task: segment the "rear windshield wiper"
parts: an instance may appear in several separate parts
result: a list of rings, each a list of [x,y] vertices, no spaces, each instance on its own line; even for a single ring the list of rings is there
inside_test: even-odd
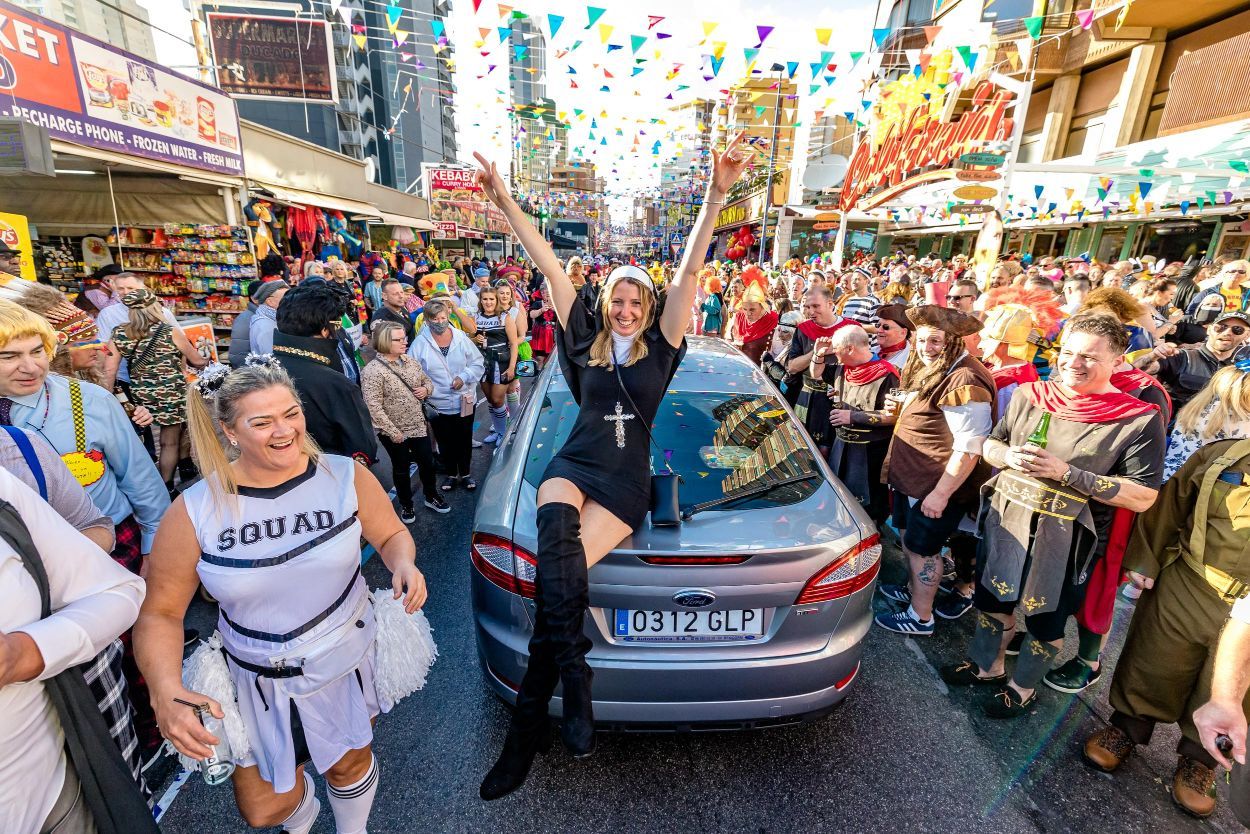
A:
[[[752,488],[732,495],[728,495],[692,506],[682,512],[682,519],[687,521],[700,512],[724,506],[764,494],[778,487],[798,483],[819,477],[818,473],[812,472],[794,476],[774,482],[761,484]]]

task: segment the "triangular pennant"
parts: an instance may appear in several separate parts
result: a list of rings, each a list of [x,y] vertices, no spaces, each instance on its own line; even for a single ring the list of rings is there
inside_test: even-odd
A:
[[[724,60],[724,57],[718,58],[709,56],[712,70],[712,76],[715,77],[719,72]]]
[[[1083,30],[1088,30],[1091,28],[1097,9],[1086,9],[1088,10],[1078,11],[1076,13],[1079,24]]]
[[[940,32],[942,27],[938,26],[924,26],[923,30],[926,41],[926,44],[932,44],[937,36]]]
[[[757,25],[756,28],[759,39],[759,43],[757,44],[757,48],[762,47],[764,42],[773,31],[775,27],[769,26],[761,26]]]
[[[507,41],[510,37],[512,30],[510,27],[498,27],[498,32],[501,44]]]
[[[584,29],[590,30],[598,20],[602,17],[606,10],[602,8],[590,7],[588,5],[587,9],[588,19],[588,23]]]
[[[714,29],[719,25],[717,22],[703,22],[702,27],[704,34],[705,39],[709,36]]]
[[[636,54],[639,49],[644,44],[648,37],[641,35],[631,35],[631,54]]]
[[[873,31],[873,38],[875,43],[878,48],[882,47],[891,30],[888,28],[875,28]]]
[[[600,24],[598,28],[601,40],[601,43],[606,44],[614,29],[613,26],[606,24]]]
[[[357,48],[361,50],[365,49],[367,41],[367,35],[357,34],[352,37],[353,38]]]
[[[818,42],[823,46],[827,46],[832,32],[832,28],[817,28],[815,31]]]
[[[978,56],[973,50],[971,46],[956,46],[956,50],[963,61],[969,72],[973,73]]]
[[[445,21],[438,19],[431,19],[430,22],[431,29],[436,40],[437,39],[443,36],[445,32]]]
[[[397,28],[403,13],[402,8],[392,5],[388,5],[386,9],[386,15],[388,28],[392,34]]]
[[[549,30],[551,38],[554,39],[562,24],[565,18],[563,16],[552,14],[548,14],[548,18]]]
[[[660,22],[665,18],[661,16],[648,15],[648,30],[652,29]]]
[[[1023,18],[1022,22],[1030,37],[1034,40],[1038,40],[1041,36],[1045,19],[1042,15]]]
[[[1138,183],[1138,193],[1142,199],[1146,198],[1150,192],[1153,186],[1153,183],[1146,181],[1142,181]]]
[[[786,63],[788,78],[793,79],[797,71],[799,64],[800,63],[792,61]]]
[[[512,5],[497,4],[498,12],[501,19],[509,16],[513,9]]]
[[[860,59],[864,54],[863,52],[853,52],[855,51],[849,53],[853,67]]]
[[[755,63],[760,50],[753,48],[743,48],[744,58],[744,63],[749,66]]]

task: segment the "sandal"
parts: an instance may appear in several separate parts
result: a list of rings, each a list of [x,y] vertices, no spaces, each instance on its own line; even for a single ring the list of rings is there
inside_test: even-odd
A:
[[[443,492],[448,493],[455,489],[459,479],[453,476],[448,478],[441,484],[440,488]]]
[[[464,476],[461,480],[462,484],[467,491],[476,491],[477,485],[472,476]]]

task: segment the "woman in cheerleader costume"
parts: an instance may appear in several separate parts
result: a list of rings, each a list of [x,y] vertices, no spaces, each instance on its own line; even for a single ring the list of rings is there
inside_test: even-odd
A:
[[[192,446],[204,477],[175,500],[157,532],[148,577],[148,594],[135,629],[137,660],[148,681],[160,730],[185,757],[204,760],[219,742],[180,701],[208,706],[214,716],[224,717],[235,769],[232,777],[237,805],[246,823],[257,828],[280,826],[291,834],[307,834],[321,809],[305,766],[309,760],[325,778],[338,833],[364,832],[377,787],[378,768],[371,749],[374,718],[421,684],[434,650],[427,629],[391,662],[397,604],[386,591],[370,597],[360,572],[360,537],[372,544],[393,575],[393,599],[411,616],[426,601],[426,582],[415,564],[415,544],[374,475],[350,458],[319,453],[307,433],[299,397],[287,373],[270,357],[250,356],[242,369],[212,365],[188,391],[187,405]],[[200,582],[221,604],[217,636],[188,661],[188,668],[216,664],[219,671],[182,681],[183,616]],[[225,677],[225,686],[206,685]]]
[[[501,209],[517,237],[547,278],[559,323],[557,356],[580,412],[570,434],[545,471],[537,496],[537,600],[527,668],[520,684],[512,722],[499,757],[478,791],[484,800],[498,799],[522,786],[538,750],[547,744],[549,705],[557,684],[562,685],[563,741],[575,758],[590,756],[595,746],[591,683],[593,672],[585,657],[592,646],[586,627],[589,598],[588,570],[644,522],[648,513],[651,486],[649,429],[684,352],[698,272],[711,239],[717,209],[754,155],[738,135],[722,153],[715,152],[707,196],[695,223],[676,278],[668,284],[663,309],[654,282],[642,268],[625,265],[613,269],[600,293],[597,309],[588,309],[549,245],[509,193],[497,169],[478,154],[477,183],[493,203]]]

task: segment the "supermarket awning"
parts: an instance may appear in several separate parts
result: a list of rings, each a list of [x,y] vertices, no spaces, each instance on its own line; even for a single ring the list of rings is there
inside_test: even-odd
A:
[[[408,227],[418,231],[432,231],[437,228],[430,220],[382,211],[379,211],[380,219],[356,217],[352,219],[366,219],[372,222],[387,225]]]
[[[300,208],[311,206],[317,208],[341,211],[348,215],[370,220],[381,217],[381,212],[371,204],[345,198],[306,191],[261,181],[252,181],[252,188],[270,195],[278,202]]]

